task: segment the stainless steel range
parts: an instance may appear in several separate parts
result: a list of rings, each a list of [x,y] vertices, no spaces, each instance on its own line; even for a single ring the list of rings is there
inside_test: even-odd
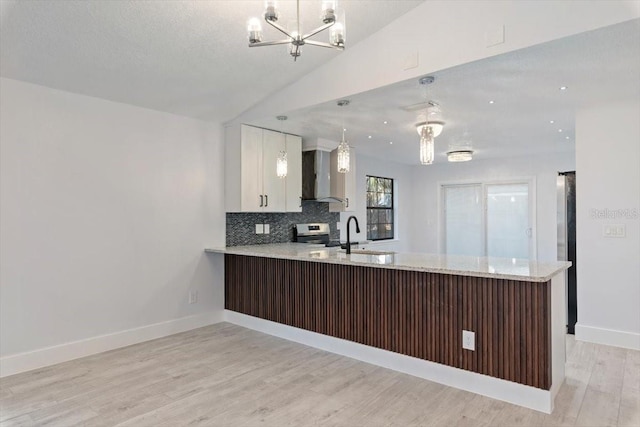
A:
[[[328,247],[336,246],[340,246],[340,241],[330,239],[330,229],[328,223],[307,223],[305,224],[298,224],[294,225],[294,241],[299,243],[318,244],[323,244]]]

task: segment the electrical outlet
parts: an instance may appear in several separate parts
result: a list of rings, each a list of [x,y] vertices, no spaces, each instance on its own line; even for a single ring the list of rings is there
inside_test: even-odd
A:
[[[462,333],[462,345],[463,349],[472,350],[470,351],[475,351],[475,333],[470,331],[463,330]]]
[[[198,293],[198,291],[197,290],[193,290],[189,292],[189,301],[188,299],[189,304],[193,304],[197,303]]]
[[[258,234],[264,234],[264,225],[262,224],[255,224],[255,233]]]
[[[270,225],[268,224],[264,224],[264,234],[270,234]]]

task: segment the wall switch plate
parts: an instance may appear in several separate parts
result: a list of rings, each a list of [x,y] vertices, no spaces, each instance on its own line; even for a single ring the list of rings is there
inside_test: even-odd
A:
[[[462,335],[462,345],[463,349],[472,350],[470,351],[475,351],[475,333],[470,331],[463,330]]]
[[[264,225],[262,224],[255,224],[255,233],[258,234],[264,234]]]
[[[264,234],[270,234],[270,225],[268,224],[264,224]]]
[[[198,291],[197,290],[193,290],[189,292],[189,301],[188,299],[189,304],[193,304],[197,303],[198,293]]]

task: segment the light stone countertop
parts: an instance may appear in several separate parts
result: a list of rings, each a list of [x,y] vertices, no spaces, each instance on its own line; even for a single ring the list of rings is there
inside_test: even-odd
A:
[[[545,282],[571,266],[571,262],[539,262],[523,259],[459,256],[413,253],[397,253],[375,255],[353,253],[348,255],[337,247],[327,248],[322,245],[313,245],[297,243],[270,244],[204,249],[208,253],[217,253],[318,262],[404,270],[488,278],[538,282]]]

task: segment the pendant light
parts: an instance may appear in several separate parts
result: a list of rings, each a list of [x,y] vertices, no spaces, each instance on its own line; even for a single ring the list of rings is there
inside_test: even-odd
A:
[[[337,160],[337,168],[339,173],[348,173],[350,168],[350,148],[345,138],[344,118],[343,120],[342,135],[341,141],[337,148],[338,153]],[[337,102],[337,106],[343,107],[349,105],[350,101],[348,100],[341,100]]]
[[[431,165],[435,158],[435,137],[439,135],[442,131],[445,123],[441,121],[429,121],[429,107],[436,104],[426,99],[425,121],[417,124],[416,128],[420,136],[420,163],[423,165]],[[427,76],[419,79],[419,84],[425,87],[435,81],[434,76]]]
[[[338,13],[337,0],[322,0],[321,7],[320,26],[307,33],[301,33],[300,0],[296,0],[296,20],[292,23],[291,28],[286,28],[277,23],[281,17],[276,0],[266,0],[265,4],[264,19],[266,23],[284,35],[285,39],[269,41],[263,41],[263,34],[261,22],[258,18],[251,18],[247,24],[249,47],[281,45],[289,45],[288,51],[295,61],[301,54],[301,46],[309,45],[340,50],[345,50],[345,21],[343,12]],[[309,39],[329,28],[329,43]]]
[[[279,154],[277,159],[276,166],[276,173],[279,178],[286,178],[288,171],[287,154],[286,150],[282,150]],[[285,148],[286,146],[286,138],[283,132],[283,121],[287,120],[287,116],[282,115],[277,117],[281,124],[280,129],[282,136],[285,141]]]

